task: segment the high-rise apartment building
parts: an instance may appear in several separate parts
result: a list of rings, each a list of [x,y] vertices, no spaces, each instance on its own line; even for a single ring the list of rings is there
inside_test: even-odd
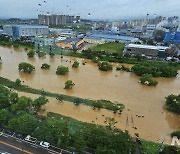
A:
[[[38,15],[38,18],[39,24],[44,25],[49,25],[47,26],[51,25],[56,26],[69,24],[74,23],[79,23],[80,21],[80,16],[76,16],[64,15],[60,15],[54,14],[52,15],[48,14],[46,15]]]

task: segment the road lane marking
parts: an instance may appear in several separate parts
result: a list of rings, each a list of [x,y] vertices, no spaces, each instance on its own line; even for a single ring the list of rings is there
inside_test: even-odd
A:
[[[22,141],[17,139],[16,140],[16,141],[22,143]]]
[[[8,136],[4,134],[2,134],[2,136],[8,138]]]
[[[56,154],[50,151],[48,151],[48,153],[54,154]]]
[[[33,145],[31,145],[32,147],[37,148],[37,146]]]
[[[34,154],[30,152],[22,149],[13,145],[7,143],[0,140],[0,143],[15,149],[26,153],[29,154]]]

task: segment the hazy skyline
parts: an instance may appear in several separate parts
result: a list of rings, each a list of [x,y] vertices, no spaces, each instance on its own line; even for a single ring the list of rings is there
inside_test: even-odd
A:
[[[125,0],[70,0],[46,0],[46,3],[43,2],[43,0],[0,0],[0,17],[8,18],[12,17],[13,18],[37,18],[39,11],[38,10],[45,12],[58,13],[62,14],[79,15],[83,18],[90,19],[123,19],[130,18],[145,17],[148,12],[152,16],[155,14],[165,16],[180,16],[179,5],[180,7],[180,0]],[[42,8],[38,7],[38,4],[42,4]],[[92,16],[87,16],[89,12]]]

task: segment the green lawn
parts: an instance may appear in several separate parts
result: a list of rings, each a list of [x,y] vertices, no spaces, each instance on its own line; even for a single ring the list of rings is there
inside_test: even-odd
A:
[[[158,151],[160,147],[160,144],[148,141],[142,140],[142,149],[149,154],[157,154]]]
[[[111,54],[113,53],[117,53],[121,54],[124,48],[124,44],[115,42],[108,42],[110,43],[100,44],[91,48],[93,51],[105,51]]]

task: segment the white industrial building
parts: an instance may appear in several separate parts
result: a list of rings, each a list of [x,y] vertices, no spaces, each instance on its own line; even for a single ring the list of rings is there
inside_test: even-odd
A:
[[[125,55],[126,53],[138,55],[142,55],[156,57],[160,54],[163,55],[170,49],[169,47],[161,46],[144,45],[139,44],[129,44],[125,46],[123,53]]]

